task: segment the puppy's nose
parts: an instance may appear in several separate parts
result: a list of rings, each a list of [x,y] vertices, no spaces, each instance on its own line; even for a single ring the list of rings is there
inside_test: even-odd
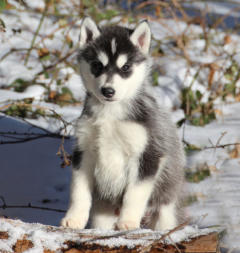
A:
[[[101,91],[103,95],[107,98],[109,98],[113,97],[114,93],[115,95],[115,90],[112,88],[108,87],[105,87],[101,88]]]

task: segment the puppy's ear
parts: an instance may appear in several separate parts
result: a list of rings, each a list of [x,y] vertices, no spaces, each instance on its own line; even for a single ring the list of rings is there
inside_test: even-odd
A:
[[[137,46],[142,53],[146,55],[149,51],[151,38],[151,33],[150,28],[147,21],[141,21],[136,27],[130,37],[131,42],[136,46]]]
[[[87,17],[83,19],[80,29],[79,46],[82,47],[87,43],[97,38],[100,34],[100,32],[96,24],[90,17]]]

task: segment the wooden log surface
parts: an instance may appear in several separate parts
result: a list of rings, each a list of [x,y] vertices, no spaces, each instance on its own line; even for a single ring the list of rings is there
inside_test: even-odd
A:
[[[219,253],[218,240],[218,231],[211,229],[199,229],[195,227],[185,226],[178,229],[174,229],[173,232],[164,233],[159,231],[146,230],[120,231],[105,231],[89,229],[81,230],[76,230],[60,227],[56,227],[33,223],[25,223],[21,221],[3,218],[0,218],[0,252],[8,253],[13,252],[21,253],[34,248],[37,252],[50,253],[58,252],[73,253],[99,253],[103,252],[116,253],[130,252],[128,253],[151,253],[164,252],[168,253],[172,252],[189,253]]]

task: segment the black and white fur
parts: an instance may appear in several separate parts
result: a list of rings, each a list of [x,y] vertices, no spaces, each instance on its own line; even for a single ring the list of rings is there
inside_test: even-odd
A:
[[[84,229],[89,219],[92,228],[128,230],[143,227],[162,230],[174,228],[178,224],[180,210],[178,206],[183,179],[184,154],[181,142],[178,137],[176,129],[169,116],[157,103],[150,86],[148,79],[150,68],[149,52],[151,33],[147,22],[140,22],[134,30],[116,26],[98,28],[91,18],[87,17],[82,22],[80,34],[79,70],[88,94],[85,103],[83,112],[76,128],[77,143],[73,156],[73,166],[70,205],[65,217],[61,220],[61,225],[68,227]]]

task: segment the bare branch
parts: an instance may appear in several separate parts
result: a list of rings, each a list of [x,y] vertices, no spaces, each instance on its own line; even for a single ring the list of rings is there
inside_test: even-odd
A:
[[[26,119],[25,118],[21,118],[21,120],[25,122],[31,126],[31,128],[35,128],[40,130],[44,132],[42,133],[37,133],[29,132],[21,133],[14,131],[0,132],[0,137],[1,135],[4,137],[13,139],[17,139],[17,141],[0,141],[0,144],[13,144],[27,142],[29,141],[47,137],[58,138],[64,138],[68,139],[70,138],[67,134],[67,127],[72,124],[71,122],[67,122],[63,117],[54,110],[53,109],[37,105],[28,104],[20,102],[21,103],[11,103],[4,106],[0,108],[0,111],[9,107],[13,104],[20,106],[30,107],[34,107],[38,109],[47,110],[51,112],[53,116],[63,124],[63,127],[59,128],[58,132],[54,133],[42,127],[34,125]],[[64,134],[61,134],[62,130],[64,130]],[[51,117],[51,114],[47,116]]]
[[[74,50],[71,50],[64,56],[54,63],[45,67],[43,70],[36,74],[36,76],[42,75],[43,74],[47,71],[56,67],[59,63],[63,62],[72,55],[76,52],[76,49],[72,49]]]
[[[30,132],[30,134],[26,133],[22,135],[27,136],[29,137],[20,138],[22,137],[7,136],[6,135],[10,133],[6,132],[0,132],[0,135],[4,135],[4,137],[15,139],[17,140],[13,141],[0,141],[0,145],[7,144],[17,144],[31,141],[36,140],[42,138],[46,138],[46,137],[62,139],[63,137],[63,135],[57,134],[59,133],[55,133],[37,134],[33,134],[33,136],[32,137]],[[69,138],[71,137],[66,136],[64,138],[70,139]],[[16,133],[16,135],[20,135],[22,134]]]
[[[28,62],[30,55],[35,43],[35,41],[38,35],[44,20],[46,14],[47,12],[48,6],[46,3],[45,7],[44,12],[43,12],[40,20],[36,31],[31,42],[31,45],[27,52],[24,64],[26,66]]]
[[[227,133],[226,131],[224,132],[223,132],[217,141],[216,145],[217,147],[220,143],[222,139]]]
[[[27,205],[7,205],[5,200],[3,196],[0,196],[0,200],[1,199],[3,204],[1,206],[0,204],[0,209],[18,208],[27,208],[36,209],[50,211],[58,212],[62,212],[62,213],[66,212],[66,210],[60,209],[52,208],[37,206],[33,205],[30,203]]]
[[[155,240],[152,244],[147,246],[140,249],[139,253],[146,253],[150,251],[153,247],[157,247],[160,241],[161,243],[165,238],[169,236],[173,233],[183,228],[187,225],[188,225],[190,221],[188,219],[187,221],[170,230],[169,232],[165,234],[159,239]]]
[[[231,146],[240,145],[240,142],[235,142],[237,143],[230,143],[219,145],[211,146],[202,148],[203,150],[206,149],[212,149],[221,148],[225,148]]]

